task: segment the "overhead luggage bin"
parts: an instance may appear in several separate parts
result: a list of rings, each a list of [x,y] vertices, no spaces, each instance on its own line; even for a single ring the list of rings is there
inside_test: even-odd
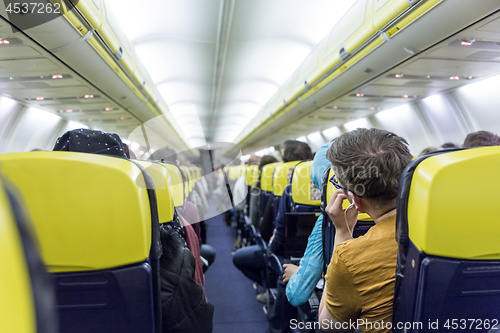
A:
[[[439,322],[439,329],[457,330],[456,322],[467,330],[478,329],[487,332],[500,320],[500,299],[499,294],[500,268],[500,245],[498,241],[500,213],[498,208],[497,191],[500,181],[500,147],[486,147],[454,151],[440,151],[417,158],[405,170],[402,176],[398,198],[396,224],[396,239],[399,246],[393,322]],[[466,327],[460,319],[467,319]],[[404,332],[417,332],[415,328]],[[464,187],[469,189],[465,194]]]

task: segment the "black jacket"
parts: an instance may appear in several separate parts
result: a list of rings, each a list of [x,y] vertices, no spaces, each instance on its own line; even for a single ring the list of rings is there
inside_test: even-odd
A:
[[[185,245],[184,241],[175,229],[162,228],[161,233],[162,248],[163,252],[160,262],[161,296],[162,304],[162,333],[211,333],[213,328],[213,323],[212,321],[214,309],[213,305],[208,302],[204,294],[203,288],[194,281],[195,259],[189,250]]]

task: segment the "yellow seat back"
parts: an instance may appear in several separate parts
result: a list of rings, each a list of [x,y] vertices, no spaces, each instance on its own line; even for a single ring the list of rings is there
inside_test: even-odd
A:
[[[30,152],[0,155],[0,170],[18,189],[22,195],[40,242],[42,257],[50,272],[67,272],[105,269],[144,261],[150,254],[152,231],[152,218],[148,190],[137,181],[143,176],[139,167],[130,161],[124,159],[91,154],[66,152]]]
[[[452,152],[431,156],[419,163],[412,177],[407,206],[408,211],[407,215],[409,238],[418,249],[429,255],[468,259],[500,259],[500,244],[498,235],[500,234],[500,210],[498,206],[498,188],[500,184],[500,147],[485,147]]]
[[[273,176],[275,168],[283,163],[279,162],[275,162],[277,163],[271,163],[266,165],[262,168],[261,175],[261,190],[267,192],[272,192],[273,190]]]
[[[159,163],[144,161],[134,161],[146,168],[153,181],[157,200],[157,204],[159,220],[160,223],[165,223],[169,222],[173,220],[174,212],[174,203],[172,194],[170,192],[170,187],[168,182],[169,178],[169,172],[163,164]]]
[[[0,332],[33,333],[37,331],[36,324],[35,309],[31,281],[27,262],[20,234],[13,216],[10,203],[4,191],[0,180],[0,267],[2,267],[0,274]]]
[[[187,166],[182,166],[179,168],[181,168],[183,176],[184,182],[184,191],[187,199],[191,191],[190,184],[190,177],[189,170]]]
[[[186,197],[185,193],[185,189],[182,175],[181,170],[177,165],[173,164],[165,163],[160,163],[168,170],[168,183],[170,188],[170,192],[173,198],[175,207],[180,207],[184,205],[185,197]]]
[[[302,162],[296,165],[293,170],[292,183],[292,199],[296,205],[297,204],[312,206],[321,206],[321,190],[311,181],[311,177],[310,172],[313,161],[305,161],[307,162]]]
[[[290,162],[284,163],[275,167],[273,177],[273,192],[275,196],[282,196],[285,188],[288,184],[288,181],[290,177],[291,173],[293,169],[300,161],[294,161]]]
[[[253,186],[257,181],[258,180],[259,168],[257,164],[253,164],[255,165],[246,166],[246,185],[249,186]]]
[[[328,205],[333,194],[333,193],[336,189],[330,181],[328,181],[327,186],[327,193],[326,200],[327,200],[326,204]],[[364,213],[360,213],[358,216],[358,221],[373,221],[373,220],[368,214]],[[343,204],[343,208],[345,209],[349,206],[349,202],[348,200],[344,200]],[[330,173],[329,174],[328,179],[332,179],[330,178],[333,177],[334,173],[332,169],[330,169]]]

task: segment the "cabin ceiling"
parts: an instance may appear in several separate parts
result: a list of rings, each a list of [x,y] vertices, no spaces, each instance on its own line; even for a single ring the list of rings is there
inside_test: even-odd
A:
[[[185,0],[151,0],[147,1],[125,0],[107,0],[122,28],[134,46],[138,54],[191,146],[201,146],[208,142],[232,142],[236,137],[335,24],[353,4],[354,0]],[[189,129],[200,122],[203,133]]]

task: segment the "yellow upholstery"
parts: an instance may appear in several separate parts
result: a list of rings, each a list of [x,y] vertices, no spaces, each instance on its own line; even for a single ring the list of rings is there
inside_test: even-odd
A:
[[[333,194],[333,193],[336,189],[331,182],[328,181],[327,186],[327,194],[326,198],[327,200],[326,204],[328,204]],[[360,213],[358,216],[358,221],[373,221],[373,220],[368,214],[364,213]],[[343,208],[346,209],[349,205],[349,204],[348,200],[344,200],[343,204]],[[331,169],[330,168],[329,178],[327,179],[331,179],[331,178],[334,174],[333,170]]]
[[[180,168],[177,165],[165,163],[160,163],[168,170],[169,178],[168,183],[170,188],[170,192],[173,197],[175,207],[179,207],[183,206],[185,198],[185,189],[181,172]]]
[[[2,185],[0,181],[0,292],[0,332],[32,333],[36,333],[36,321],[31,282],[23,248],[17,225],[13,217],[10,204],[5,194],[1,189]]]
[[[229,167],[228,168],[228,179],[232,181],[236,180],[238,178],[239,174],[239,170],[238,166],[231,166]]]
[[[147,189],[138,182],[142,175],[139,167],[124,159],[91,154],[66,152],[30,152],[0,155],[0,170],[20,191],[32,220],[41,245],[41,255],[50,272],[63,272],[104,269],[143,261],[148,257],[151,245],[151,222],[150,205]]]
[[[172,195],[170,192],[168,180],[169,178],[169,173],[167,169],[163,164],[151,162],[141,161],[134,161],[144,167],[145,167],[153,180],[154,185],[157,199],[157,203],[159,219],[159,223],[164,223],[169,222],[173,220],[174,212],[174,204]],[[139,184],[143,185],[144,183],[141,177]]]
[[[257,182],[259,173],[259,168],[257,164],[253,164],[255,165],[246,166],[246,185],[248,186],[252,186]]]
[[[283,164],[276,166],[274,171],[273,178],[273,191],[274,195],[278,196],[282,196],[285,188],[288,184],[288,177],[293,168],[301,161],[293,161],[291,162],[283,163]]]
[[[430,255],[469,259],[500,259],[500,210],[498,206],[498,189],[500,185],[500,147],[485,147],[453,152],[431,156],[423,161],[418,165],[412,178],[408,201],[408,219],[409,237],[418,249]]]
[[[284,164],[280,162],[276,162],[278,163],[271,163],[266,165],[262,168],[261,175],[261,187],[262,191],[271,192],[273,191],[273,176],[275,167],[282,164]]]
[[[321,190],[317,188],[311,180],[310,172],[313,161],[308,161],[297,164],[293,171],[292,184],[292,199],[294,203],[299,204],[313,206],[321,206]]]

